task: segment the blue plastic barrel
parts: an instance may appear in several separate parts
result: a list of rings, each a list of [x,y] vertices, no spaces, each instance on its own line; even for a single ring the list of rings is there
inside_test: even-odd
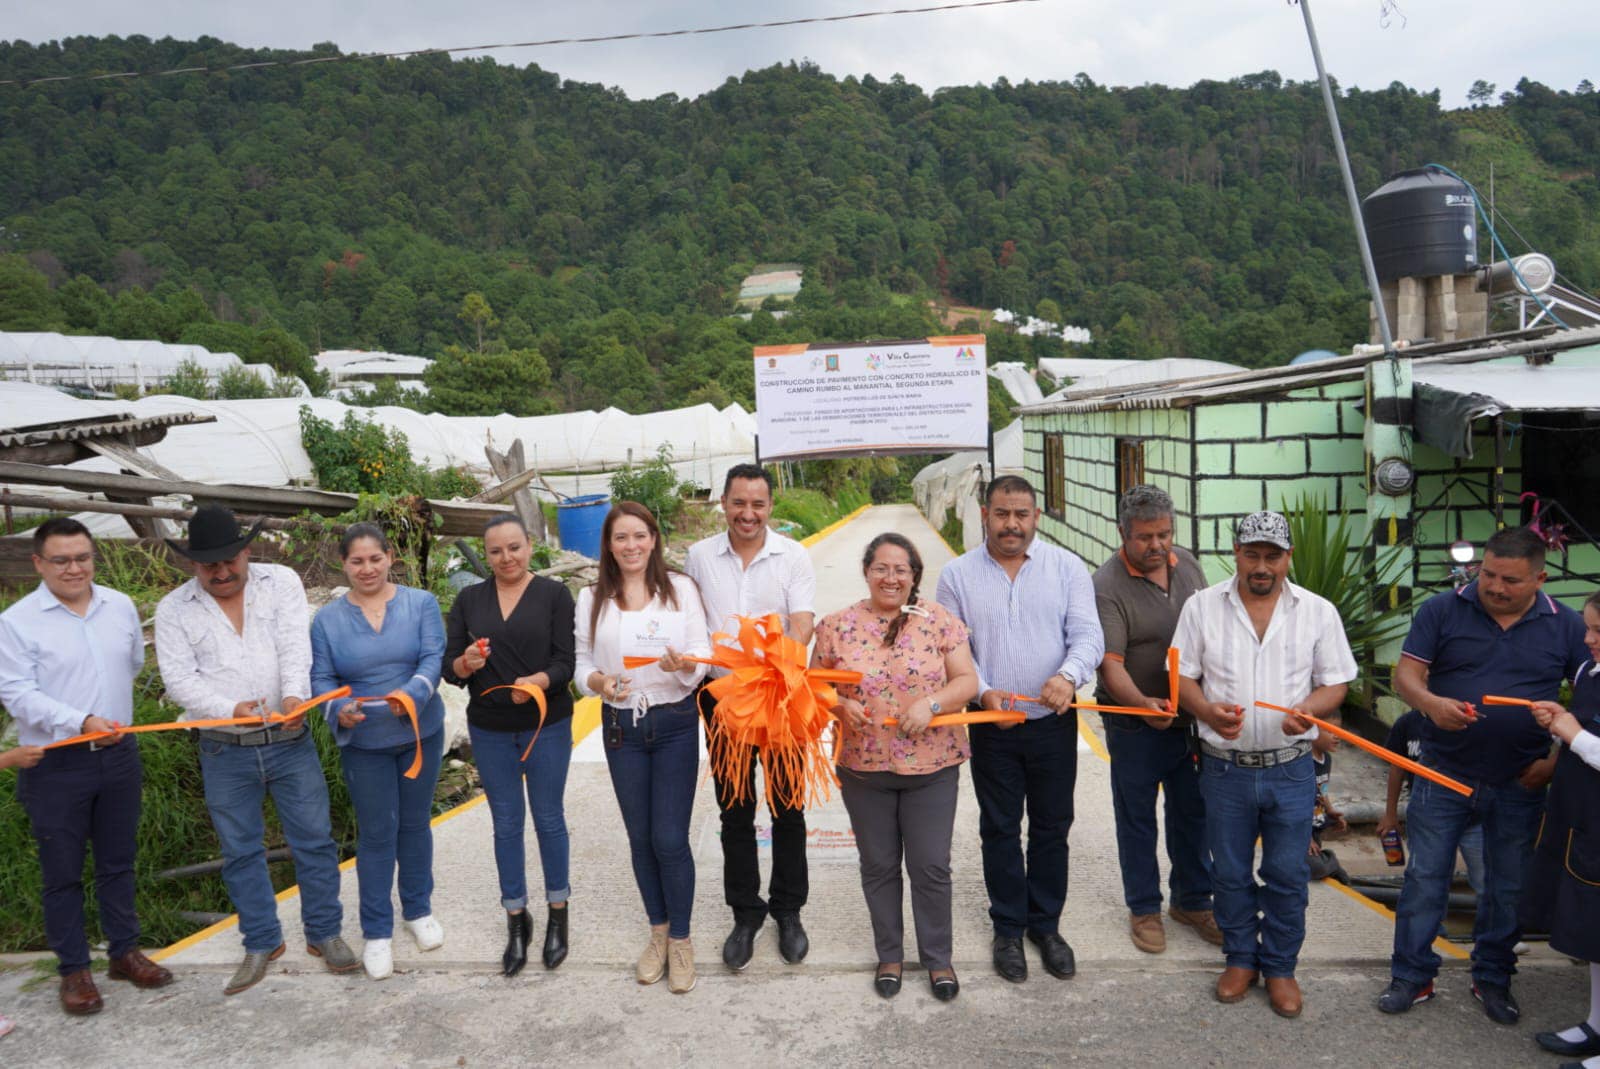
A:
[[[610,508],[610,498],[607,493],[574,497],[558,502],[558,531],[561,547],[593,559],[599,558],[602,527]]]

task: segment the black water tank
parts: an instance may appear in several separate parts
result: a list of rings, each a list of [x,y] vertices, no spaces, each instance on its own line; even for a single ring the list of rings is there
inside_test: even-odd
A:
[[[1433,170],[1419,169],[1398,174],[1363,200],[1364,224],[1379,279],[1385,282],[1400,278],[1468,274],[1478,269],[1475,198],[1462,181]]]

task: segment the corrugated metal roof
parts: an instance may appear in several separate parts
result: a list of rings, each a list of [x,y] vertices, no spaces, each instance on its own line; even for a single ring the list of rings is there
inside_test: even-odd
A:
[[[1142,384],[1059,398],[1016,410],[1023,415],[1069,414],[1122,409],[1163,409],[1187,407],[1208,401],[1272,394],[1327,383],[1362,378],[1366,365],[1386,358],[1381,354],[1343,356],[1314,363],[1245,371],[1239,373]],[[1534,338],[1519,336],[1512,340],[1479,338],[1464,343],[1418,346],[1406,351],[1412,362],[1414,378],[1419,369],[1465,363],[1474,364],[1500,357],[1560,352],[1600,343],[1600,327],[1549,332]],[[1582,407],[1600,407],[1600,398],[1586,398]]]
[[[190,412],[178,412],[146,417],[135,417],[125,413],[110,417],[100,417],[52,425],[14,428],[0,432],[0,447],[34,446],[96,438],[121,436],[149,428],[215,422],[215,416]]]

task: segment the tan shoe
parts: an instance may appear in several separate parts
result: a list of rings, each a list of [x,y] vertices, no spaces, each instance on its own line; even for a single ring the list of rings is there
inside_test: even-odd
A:
[[[1166,948],[1166,939],[1162,919],[1159,913],[1142,915],[1130,914],[1130,927],[1132,942],[1138,949],[1147,953],[1162,953]]]
[[[1218,1001],[1224,1003],[1235,1003],[1243,999],[1257,980],[1258,974],[1256,970],[1229,965],[1219,976],[1215,988],[1215,996]]]
[[[666,972],[667,964],[667,940],[666,927],[658,929],[652,928],[649,942],[638,960],[636,968],[636,979],[640,985],[649,985],[658,982]]]
[[[1264,981],[1272,1010],[1281,1017],[1294,1018],[1300,1016],[1303,1005],[1303,999],[1295,977],[1270,977]]]
[[[1182,910],[1175,907],[1169,907],[1168,914],[1176,922],[1191,927],[1207,942],[1220,947],[1223,943],[1223,936],[1211,910]]]
[[[692,945],[689,939],[671,939],[667,945],[667,962],[669,991],[675,994],[686,994],[693,989],[697,981],[694,964]]]

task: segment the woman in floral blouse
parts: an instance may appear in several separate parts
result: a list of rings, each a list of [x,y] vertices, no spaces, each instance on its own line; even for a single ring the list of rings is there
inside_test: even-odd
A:
[[[812,665],[862,672],[860,685],[839,688],[840,702],[834,711],[844,725],[838,772],[859,851],[862,884],[874,931],[878,960],[874,987],[884,999],[900,990],[903,956],[902,855],[910,880],[919,954],[936,998],[948,1002],[960,989],[951,962],[952,909],[950,855],[961,764],[971,755],[965,727],[928,727],[934,714],[961,710],[977,694],[978,680],[965,625],[941,605],[918,597],[924,567],[915,547],[900,534],[884,533],[871,540],[862,559],[869,597],[823,619],[817,627]]]

